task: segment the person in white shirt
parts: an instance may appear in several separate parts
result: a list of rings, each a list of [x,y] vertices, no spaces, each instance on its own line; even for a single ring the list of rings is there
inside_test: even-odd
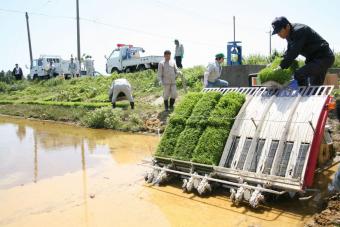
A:
[[[175,49],[175,59],[177,67],[181,69],[183,68],[182,64],[182,60],[184,56],[184,48],[182,44],[181,45],[177,39],[174,42],[176,46]]]
[[[170,97],[170,110],[173,110],[176,97],[177,97],[177,93],[176,80],[177,75],[182,73],[178,70],[178,69],[175,62],[171,60],[171,52],[167,49],[164,53],[164,58],[158,65],[158,79],[161,85],[163,85],[163,97],[164,101],[165,111],[169,111],[169,103],[168,101]]]
[[[204,87],[209,88],[220,87],[218,88],[224,87],[228,87],[229,83],[227,81],[220,79],[222,70],[222,65],[224,61],[224,54],[222,53],[220,53],[215,55],[215,62],[208,65],[204,74]]]
[[[58,75],[55,71],[56,69],[54,65],[52,59],[49,63],[49,66],[47,68],[47,70],[46,70],[50,78],[54,78],[53,77]]]
[[[121,100],[128,99],[130,103],[131,109],[134,109],[134,100],[132,96],[132,91],[131,86],[127,79],[123,78],[121,78],[113,81],[111,87],[109,91],[109,99],[112,103],[112,108],[115,108],[116,106],[116,101]]]
[[[76,63],[75,63],[73,58],[71,57],[68,69],[69,69],[70,74],[72,78],[76,76],[77,76],[78,72]]]

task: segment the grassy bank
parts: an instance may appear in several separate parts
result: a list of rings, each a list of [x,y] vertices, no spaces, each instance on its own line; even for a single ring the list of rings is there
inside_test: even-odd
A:
[[[167,114],[162,113],[163,109],[161,98],[162,92],[162,87],[158,85],[157,76],[157,72],[148,69],[147,71],[124,74],[113,74],[108,76],[88,77],[75,78],[68,80],[61,78],[54,78],[49,80],[35,81],[15,81],[11,80],[5,81],[0,81],[0,114],[19,116],[29,118],[35,118],[49,120],[73,122],[87,127],[98,128],[107,128],[128,131],[143,131],[162,130]],[[117,109],[111,110],[111,104],[108,99],[108,90],[113,80],[118,78],[124,78],[128,79],[132,86],[135,100],[135,110],[131,112],[128,101],[117,102]],[[200,78],[203,75],[204,67],[194,67],[183,70],[189,91],[198,91],[202,89]],[[182,82],[179,77],[177,81],[179,99],[184,93],[182,86]]]

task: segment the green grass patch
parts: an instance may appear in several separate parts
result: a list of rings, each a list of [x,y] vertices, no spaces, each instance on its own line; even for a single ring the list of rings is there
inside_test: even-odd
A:
[[[259,76],[261,83],[263,83],[269,81],[274,81],[283,84],[291,80],[294,73],[299,66],[298,61],[294,61],[292,65],[287,69],[273,70],[275,69],[280,65],[282,58],[278,57],[273,60],[270,66],[263,69],[259,72]]]
[[[64,102],[44,101],[29,101],[11,100],[0,100],[0,104],[25,104],[42,105],[55,106],[74,107],[82,107],[92,109],[103,107],[111,106],[111,103],[97,103],[77,102]],[[121,102],[116,104],[119,107],[124,107],[128,106],[128,103],[123,103]]]

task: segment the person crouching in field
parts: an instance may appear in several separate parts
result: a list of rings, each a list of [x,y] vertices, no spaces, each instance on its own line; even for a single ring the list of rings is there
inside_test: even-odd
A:
[[[126,79],[122,78],[121,79],[117,79],[113,81],[111,87],[109,91],[109,99],[112,103],[112,108],[115,108],[116,106],[116,101],[124,100],[125,99],[129,100],[131,108],[132,109],[134,109],[134,100],[132,96],[131,86],[129,82]]]

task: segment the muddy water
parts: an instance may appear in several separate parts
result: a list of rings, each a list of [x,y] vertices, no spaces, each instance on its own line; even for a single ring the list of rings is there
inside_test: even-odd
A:
[[[137,164],[142,158],[149,157],[155,149],[160,139],[156,136],[148,136],[119,133],[107,130],[99,130],[87,129],[61,124],[24,120],[0,117],[0,226],[134,226],[272,226],[276,225],[285,226],[302,226],[304,221],[316,210],[308,203],[303,203],[292,200],[280,200],[256,210],[252,210],[246,206],[240,207],[234,207],[222,191],[208,198],[202,198],[192,194],[184,194],[177,185],[162,187],[152,187],[144,184],[143,175],[145,169]],[[325,186],[329,180],[329,176],[335,171],[336,167],[332,167],[319,176],[320,182]]]

